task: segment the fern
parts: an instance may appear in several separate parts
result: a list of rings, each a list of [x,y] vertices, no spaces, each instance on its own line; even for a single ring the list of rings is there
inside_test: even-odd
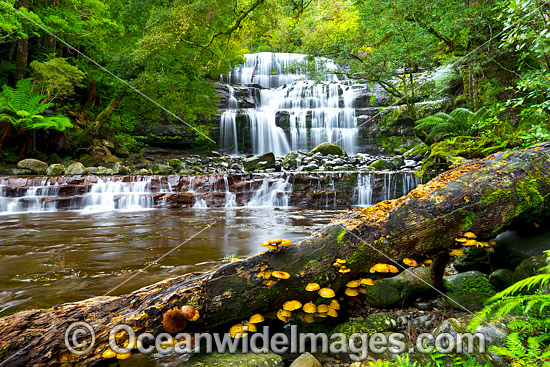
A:
[[[12,88],[6,85],[4,85],[0,94],[0,121],[6,121],[13,125],[17,130],[21,131],[38,129],[45,130],[49,130],[64,131],[72,126],[70,119],[64,116],[43,116],[44,111],[53,106],[53,103],[40,103],[44,100],[45,95],[35,93],[32,88],[32,81],[29,79],[22,79],[17,83],[16,88]]]
[[[470,134],[475,122],[483,120],[487,117],[487,113],[485,109],[481,109],[474,113],[471,110],[463,108],[457,108],[449,114],[443,112],[439,112],[433,115],[421,119],[416,122],[415,133],[429,145],[436,143],[448,138]]]

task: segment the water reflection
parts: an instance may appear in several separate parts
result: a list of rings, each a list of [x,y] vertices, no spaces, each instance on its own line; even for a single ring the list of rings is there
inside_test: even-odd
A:
[[[3,216],[0,223],[0,317],[22,309],[47,307],[64,302],[75,301],[104,294],[146,266],[147,270],[115,290],[114,294],[126,293],[169,277],[180,275],[193,271],[206,271],[214,268],[231,257],[246,257],[263,250],[260,243],[267,238],[276,237],[288,238],[295,242],[307,237],[313,231],[329,221],[338,212],[294,209],[250,208],[246,209],[216,209],[202,210],[180,209],[133,212],[106,212],[85,214],[73,212],[51,212],[36,214],[22,214]],[[212,223],[212,227],[197,235],[157,263],[157,259],[193,236]]]

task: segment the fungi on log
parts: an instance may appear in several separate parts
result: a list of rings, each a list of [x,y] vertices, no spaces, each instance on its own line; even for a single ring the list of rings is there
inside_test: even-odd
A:
[[[343,293],[347,281],[369,274],[369,270],[375,263],[391,263],[386,256],[394,260],[392,264],[403,270],[403,258],[421,259],[446,254],[454,246],[456,238],[468,231],[476,233],[478,237],[488,239],[504,230],[516,221],[536,221],[546,214],[550,205],[550,143],[545,143],[527,150],[498,153],[479,161],[469,161],[442,174],[399,199],[383,202],[368,208],[356,208],[338,216],[330,223],[296,245],[287,247],[278,252],[263,252],[246,259],[229,264],[207,273],[194,273],[166,280],[121,296],[101,297],[55,306],[49,309],[22,311],[0,319],[0,363],[11,366],[74,364],[90,366],[102,361],[101,355],[106,348],[110,328],[124,322],[138,333],[153,330],[158,333],[163,332],[162,325],[163,316],[166,311],[188,304],[196,307],[202,317],[189,327],[189,331],[205,331],[214,327],[231,324],[253,314],[277,310],[288,300],[297,299],[304,304],[316,298],[316,292],[306,292],[305,288],[311,281]],[[71,354],[64,344],[64,335],[69,325],[76,321],[85,321],[93,327],[97,338],[95,346],[89,354],[79,356]],[[264,280],[258,273],[277,270],[291,274],[289,279]],[[350,272],[340,273],[333,265],[336,259],[345,259]]]

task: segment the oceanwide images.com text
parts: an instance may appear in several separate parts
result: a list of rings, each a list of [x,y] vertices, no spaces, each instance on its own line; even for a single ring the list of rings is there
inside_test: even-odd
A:
[[[401,333],[356,333],[349,336],[342,333],[336,333],[329,335],[322,333],[300,333],[296,325],[289,326],[286,333],[270,333],[269,325],[256,333],[239,335],[235,338],[229,334],[211,333],[180,333],[174,336],[167,333],[162,333],[156,336],[150,333],[136,334],[129,325],[119,324],[110,331],[108,348],[116,354],[126,354],[135,349],[144,354],[157,352],[163,354],[176,353],[180,354],[203,353],[251,353],[258,354],[272,352],[279,354],[309,352],[313,353],[348,354],[353,361],[361,361],[366,359],[370,353],[381,355],[387,352],[396,355],[413,352],[424,353],[470,353],[475,350],[482,353],[486,350],[485,336],[480,333],[473,334],[469,333],[457,334],[443,333],[436,335],[425,333],[418,336],[414,345],[410,344],[406,335]],[[83,356],[93,350],[96,340],[94,330],[90,327],[82,328],[81,322],[79,327],[69,328],[65,334],[65,343],[70,352]]]

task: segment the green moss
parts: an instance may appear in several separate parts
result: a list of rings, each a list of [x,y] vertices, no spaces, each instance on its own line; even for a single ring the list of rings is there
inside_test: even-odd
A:
[[[340,232],[337,237],[337,242],[339,243],[341,242],[343,238],[347,233],[345,230],[344,230],[340,231]]]
[[[462,220],[461,225],[461,230],[463,231],[467,231],[471,229],[474,221],[475,219],[475,214],[471,213],[470,213]]]
[[[524,180],[518,180],[516,187],[516,193],[519,199],[519,204],[516,209],[516,216],[520,215],[526,211],[534,209],[538,207],[541,209],[544,203],[544,197],[539,193],[538,189],[537,180],[531,176],[527,176]]]
[[[488,205],[492,204],[496,202],[502,202],[508,199],[509,199],[512,194],[511,190],[509,189],[500,189],[486,195],[482,200],[482,202]]]
[[[456,308],[462,309],[464,307],[471,310],[477,310],[482,308],[486,300],[496,294],[496,290],[490,283],[488,278],[482,277],[469,279],[457,290],[448,293],[449,301],[450,305]]]

